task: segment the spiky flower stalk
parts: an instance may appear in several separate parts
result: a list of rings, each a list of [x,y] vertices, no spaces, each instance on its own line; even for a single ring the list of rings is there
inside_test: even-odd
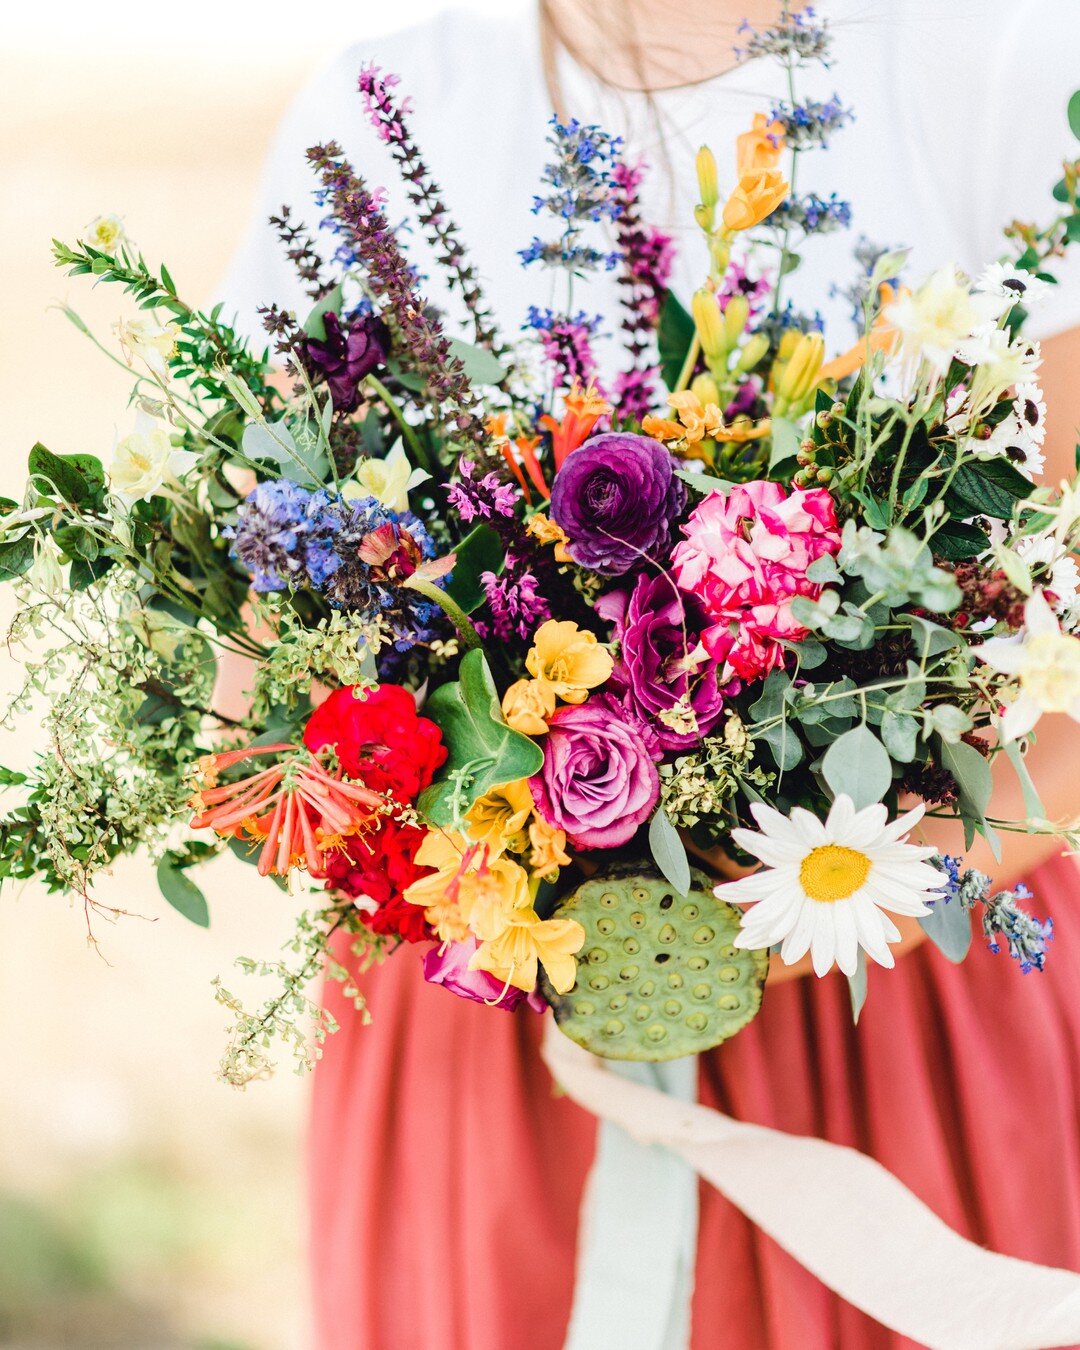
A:
[[[420,155],[406,119],[412,110],[411,98],[395,98],[393,90],[401,82],[397,74],[385,73],[373,62],[360,67],[359,88],[369,121],[380,138],[389,148],[404,181],[409,199],[417,210],[420,222],[452,286],[458,290],[472,320],[477,344],[504,358],[509,351],[500,338],[495,320],[483,296],[475,268],[442,199],[442,192]]]
[[[384,317],[395,332],[415,371],[423,376],[440,424],[454,440],[465,442],[483,455],[491,453],[483,423],[477,412],[478,403],[460,359],[453,355],[440,323],[418,291],[414,272],[404,255],[382,209],[383,195],[372,191],[354,171],[336,142],[311,148],[307,155],[322,184],[322,200],[331,208],[330,226],[346,237],[345,251],[349,261],[364,268],[373,297],[384,304]]]
[[[634,165],[620,160],[613,169],[615,199],[620,209],[615,221],[623,266],[618,279],[622,309],[622,327],[629,365],[617,378],[613,396],[620,417],[640,421],[653,407],[658,369],[654,356],[654,334],[658,324],[672,264],[673,243],[666,233],[643,224],[640,212],[639,189],[645,166],[639,161]]]
[[[316,302],[324,298],[333,288],[333,283],[324,279],[322,273],[323,262],[309,234],[304,227],[293,222],[291,207],[283,204],[280,215],[269,216],[269,223],[275,230],[309,297]]]

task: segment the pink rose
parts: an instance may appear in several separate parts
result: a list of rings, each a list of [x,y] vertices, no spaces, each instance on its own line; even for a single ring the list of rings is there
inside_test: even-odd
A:
[[[791,615],[791,602],[799,594],[815,600],[824,588],[806,577],[806,569],[819,557],[839,551],[840,537],[833,500],[826,489],[785,491],[781,485],[763,480],[736,487],[727,495],[712,493],[694,509],[683,529],[686,538],[673,550],[673,569],[679,586],[699,600],[713,624],[701,636],[709,655],[723,664],[721,681],[737,677],[749,681],[760,679],[783,663],[785,643],[800,642],[808,633]]]
[[[429,950],[423,959],[423,973],[425,981],[442,986],[459,996],[512,1012],[524,1002],[536,1012],[545,1012],[548,1005],[537,991],[528,994],[514,985],[505,986],[504,982],[484,970],[469,970],[469,962],[479,946],[475,938],[462,941],[444,943]]]
[[[652,812],[659,795],[659,776],[646,745],[638,731],[612,705],[615,700],[594,698],[581,705],[561,707],[549,720],[547,735],[543,738],[544,762],[541,772],[529,780],[537,811],[548,823],[564,830],[572,846],[579,849],[613,848],[628,842]]]

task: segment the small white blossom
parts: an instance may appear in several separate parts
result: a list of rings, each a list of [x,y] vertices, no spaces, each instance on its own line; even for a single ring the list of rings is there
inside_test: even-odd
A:
[[[1019,269],[1010,264],[997,262],[988,266],[975,283],[975,289],[980,293],[992,297],[999,302],[998,317],[1008,312],[1015,304],[1022,303],[1027,309],[1044,299],[1050,288],[1048,284],[1033,274]]]
[[[115,214],[98,215],[86,227],[83,242],[93,248],[114,256],[129,241],[121,217]]]
[[[1025,628],[1018,637],[994,638],[972,649],[972,654],[996,671],[1015,678],[1015,695],[1007,705],[999,724],[1002,741],[1008,743],[1029,734],[1043,713],[1065,713],[1080,722],[1080,638],[1062,631],[1059,622],[1042,591],[1036,593],[1025,603]]]
[[[176,353],[176,343],[181,331],[178,324],[169,321],[163,325],[150,317],[128,321],[121,321],[116,327],[121,347],[129,366],[139,357],[161,381],[168,378],[167,361]]]
[[[163,488],[176,486],[181,478],[195,466],[199,457],[193,452],[174,448],[167,428],[140,412],[137,416],[134,430],[116,443],[109,471],[109,481],[112,492],[127,504],[146,500],[160,493]]]
[[[914,293],[899,296],[889,308],[889,322],[900,334],[900,352],[911,371],[924,362],[938,378],[944,375],[960,344],[994,317],[995,301],[989,296],[972,294],[968,284],[960,275],[955,267],[950,265],[938,270]]]
[[[412,468],[402,445],[398,443],[384,459],[370,458],[362,461],[356,470],[353,482],[343,485],[342,494],[347,500],[374,497],[385,507],[400,514],[409,510],[408,492],[431,477],[425,470]]]

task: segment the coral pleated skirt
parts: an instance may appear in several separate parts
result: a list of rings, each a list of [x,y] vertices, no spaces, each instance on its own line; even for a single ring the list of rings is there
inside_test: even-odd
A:
[[[312,1261],[318,1350],[560,1350],[571,1307],[579,1202],[594,1150],[595,1120],[556,1093],[538,1054],[543,1019],[525,1009],[514,1015],[483,1008],[422,982],[417,953],[405,949],[363,979],[374,1021],[364,1028],[331,982],[326,1001],[342,1023],[316,1073],[310,1139]],[[1080,1270],[1080,868],[1057,857],[1030,878],[1036,911],[1054,915],[1057,936],[1044,972],[1024,976],[1007,956],[988,953],[979,936],[966,963],[953,967],[926,943],[887,972],[872,968],[868,1003],[856,1028],[844,978],[802,979],[767,989],[762,1013],[745,1031],[701,1060],[700,1099],[738,1118],[854,1146],[877,1158],[948,1223],[972,1240],[1013,1256]],[[893,1350],[910,1344],[839,1300],[713,1190],[703,1187],[692,1331],[693,1350]]]

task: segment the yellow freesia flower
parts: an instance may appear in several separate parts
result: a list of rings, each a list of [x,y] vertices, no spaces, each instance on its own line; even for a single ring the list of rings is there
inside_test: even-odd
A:
[[[524,678],[510,686],[503,697],[502,710],[507,724],[513,729],[532,736],[545,734],[548,730],[547,721],[554,712],[556,704],[555,692],[547,681]]]
[[[592,633],[580,629],[571,621],[547,620],[537,631],[526,659],[526,667],[533,676],[548,683],[556,695],[568,703],[579,704],[585,701],[589,690],[603,684],[611,675],[614,662]]]
[[[472,934],[482,942],[495,938],[511,922],[515,911],[531,907],[527,871],[507,858],[492,858],[486,845],[470,842],[451,832],[430,831],[416,854],[416,861],[422,865],[435,868],[435,872],[413,883],[403,893],[407,901],[424,907],[426,917],[440,940],[460,941]]]
[[[770,215],[788,195],[790,185],[778,170],[766,169],[741,176],[737,185],[724,205],[722,216],[724,228],[732,232],[745,231],[760,223]]]
[[[585,943],[585,931],[575,920],[540,920],[533,908],[516,912],[511,923],[494,939],[483,941],[469,963],[470,969],[483,969],[504,982],[527,991],[536,987],[538,961],[542,963],[553,987],[560,993],[567,993],[575,984],[577,964],[574,955]]]
[[[373,497],[389,509],[399,513],[405,513],[409,509],[408,492],[431,478],[426,471],[412,468],[403,446],[399,443],[383,458],[369,458],[361,461],[355,472],[354,481],[343,484],[342,495],[346,500],[352,500]]]
[[[516,852],[522,851],[525,827],[534,807],[527,779],[521,779],[514,782],[496,786],[475,802],[466,815],[470,840],[487,844],[490,857],[497,857],[509,848]]]
[[[529,865],[536,874],[546,877],[563,867],[570,865],[572,860],[566,851],[566,832],[537,817],[530,823],[528,832],[532,850],[529,860]]]

